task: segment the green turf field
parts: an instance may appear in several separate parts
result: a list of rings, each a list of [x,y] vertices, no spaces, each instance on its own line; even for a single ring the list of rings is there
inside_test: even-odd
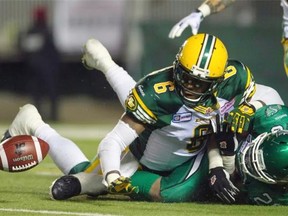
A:
[[[21,216],[41,215],[39,216],[52,215],[99,216],[104,215],[130,215],[145,216],[149,215],[154,216],[160,215],[169,216],[192,215],[202,216],[203,215],[234,215],[232,216],[245,215],[249,216],[256,215],[287,215],[288,207],[278,206],[265,207],[238,205],[224,205],[188,203],[157,203],[139,202],[131,201],[124,197],[111,196],[101,197],[98,199],[92,199],[85,196],[77,197],[67,201],[54,201],[49,198],[49,187],[55,178],[61,175],[61,174],[48,156],[42,163],[33,169],[22,173],[13,173],[1,172],[0,177],[1,186],[0,187],[0,216],[10,215]],[[75,140],[86,154],[88,158],[93,158],[96,151],[98,141],[93,141]]]

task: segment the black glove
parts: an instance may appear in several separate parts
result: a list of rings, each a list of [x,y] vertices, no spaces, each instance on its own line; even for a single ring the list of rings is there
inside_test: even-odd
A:
[[[216,116],[217,130],[217,132],[215,132],[215,139],[221,155],[227,156],[231,156],[235,155],[235,153],[238,147],[238,141],[235,133],[231,131],[231,128],[225,120],[223,121],[217,120],[220,118]]]
[[[224,202],[230,204],[235,202],[235,198],[238,193],[240,192],[238,188],[236,188],[230,180],[229,174],[225,171],[223,167],[218,167],[211,169],[209,173],[209,185],[210,187],[217,196]]]

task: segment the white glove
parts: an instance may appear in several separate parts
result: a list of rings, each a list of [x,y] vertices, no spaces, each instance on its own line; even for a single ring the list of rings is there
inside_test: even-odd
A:
[[[286,38],[288,38],[288,4],[287,0],[281,0],[281,4],[280,5],[282,6],[283,10],[283,22],[282,20],[283,26],[283,36]]]
[[[82,62],[85,67],[90,70],[94,69],[102,71],[105,74],[108,70],[117,65],[112,59],[108,51],[101,43],[101,42],[95,39],[89,39],[84,46],[83,53]]]
[[[192,30],[192,34],[194,35],[198,33],[198,30],[200,26],[200,24],[203,19],[203,14],[200,12],[194,12],[189,15],[185,17],[181,20],[175,25],[174,25],[169,34],[169,38],[173,38],[181,36],[182,32],[190,25]]]

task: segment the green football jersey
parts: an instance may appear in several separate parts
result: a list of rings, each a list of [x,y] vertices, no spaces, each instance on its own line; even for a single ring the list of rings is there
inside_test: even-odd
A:
[[[243,142],[238,149],[237,156],[237,168],[243,180],[243,191],[247,194],[246,198],[247,198],[246,202],[250,204],[267,205],[288,205],[288,191],[287,189],[288,185],[268,184],[259,181],[247,175],[244,175],[241,169],[243,168],[239,165],[240,155],[244,145],[248,143]],[[254,117],[252,136],[252,139],[265,132],[271,132],[280,129],[284,130],[288,130],[288,107],[281,105],[267,105],[257,110]]]
[[[253,90],[254,84],[253,77],[248,68],[238,61],[233,60],[229,60],[224,81],[218,86],[216,94],[207,99],[204,104],[199,105],[192,108],[185,106],[178,92],[174,83],[173,72],[173,67],[168,67],[150,74],[141,79],[132,90],[126,102],[126,113],[138,121],[146,125],[146,129],[130,146],[130,150],[143,166],[156,171],[171,171],[176,167],[184,163],[205,149],[207,135],[210,130],[210,119],[220,112],[226,112],[232,109],[244,98],[253,95]]]

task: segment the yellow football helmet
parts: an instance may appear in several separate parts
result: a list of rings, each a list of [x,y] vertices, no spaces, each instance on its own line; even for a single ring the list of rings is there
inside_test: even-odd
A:
[[[176,57],[176,61],[174,63],[174,78],[176,83],[176,87],[185,104],[191,107],[192,106],[200,105],[212,96],[218,83],[222,81],[224,77],[224,74],[228,57],[228,54],[224,44],[219,38],[209,34],[197,34],[187,39],[181,47]]]

